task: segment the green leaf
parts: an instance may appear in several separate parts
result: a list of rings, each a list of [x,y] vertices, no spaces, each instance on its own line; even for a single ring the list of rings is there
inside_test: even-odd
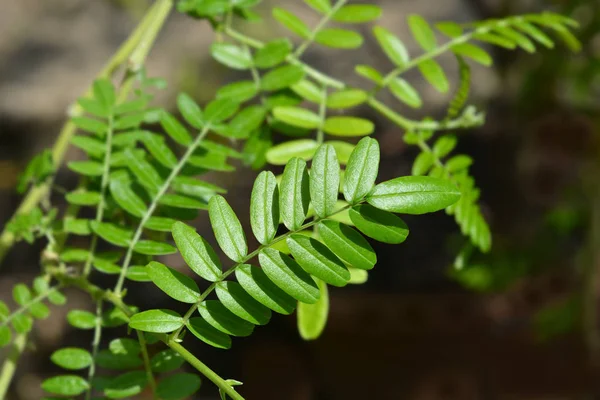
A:
[[[135,98],[132,100],[121,103],[115,106],[113,111],[115,115],[120,115],[128,113],[135,112],[141,113],[145,110],[148,104],[149,100],[149,96],[142,96],[144,97]]]
[[[90,366],[92,362],[92,356],[87,350],[79,348],[72,347],[68,347],[55,351],[50,357],[53,363],[63,368],[71,370],[77,370],[86,368]]]
[[[92,137],[86,136],[77,135],[71,138],[71,144],[81,149],[86,152],[89,156],[96,157],[100,157],[104,155],[106,148],[105,144],[103,142]]]
[[[524,20],[520,20],[516,26],[520,30],[534,39],[543,45],[548,48],[554,48],[554,42],[543,32],[532,24]]]
[[[325,46],[333,48],[350,49],[354,49],[360,47],[364,40],[360,34],[356,32],[348,30],[336,28],[326,28],[319,31],[316,35],[314,41]]]
[[[147,276],[146,268],[143,266],[130,266],[127,270],[126,275],[127,279],[138,282],[147,282],[151,281],[148,275]]]
[[[42,389],[49,393],[66,396],[77,396],[85,392],[89,388],[89,384],[83,377],[72,375],[61,375],[52,377],[43,381],[41,385]]]
[[[174,191],[190,196],[204,198],[207,196],[209,197],[216,193],[226,193],[226,190],[220,187],[210,183],[199,180],[195,178],[180,176],[174,179],[171,186]]]
[[[442,22],[435,24],[435,26],[441,33],[451,38],[455,38],[462,35],[464,31],[464,29],[458,24],[454,22]]]
[[[143,363],[140,357],[136,354],[114,354],[107,350],[102,350],[97,353],[96,362],[97,366],[107,369],[116,370],[121,370],[134,369],[144,364]]]
[[[282,314],[288,315],[292,313],[296,306],[296,301],[290,296],[271,281],[262,269],[247,264],[237,267],[235,272],[236,278],[241,285],[253,298],[272,310]]]
[[[20,334],[28,333],[32,329],[33,325],[33,320],[30,316],[23,314],[15,315],[12,321],[12,324],[15,331]]]
[[[257,84],[253,81],[246,81],[242,81],[234,82],[230,84],[223,86],[219,89],[216,95],[217,99],[225,98],[237,100],[240,104],[255,97],[258,92]]]
[[[332,8],[330,0],[304,0],[304,2],[316,11],[317,11],[323,14],[326,14],[330,12]]]
[[[440,64],[433,60],[427,60],[418,64],[418,68],[426,80],[437,90],[441,93],[446,93],[449,89],[449,82],[445,73]]]
[[[177,222],[173,225],[172,234],[176,244],[183,258],[187,264],[196,274],[209,281],[214,282],[218,280],[221,275],[221,264],[213,248],[200,236],[196,232],[193,228],[181,222]]]
[[[305,219],[307,214],[310,201],[309,177],[305,161],[296,157],[289,161],[284,170],[280,186],[280,205],[281,219],[285,226],[290,230],[296,230],[301,226]]]
[[[82,130],[87,132],[94,133],[99,136],[104,136],[108,129],[108,125],[98,120],[86,117],[74,117],[70,120],[75,126]]]
[[[144,228],[160,232],[170,232],[172,225],[177,221],[173,219],[165,217],[151,217],[144,223]]]
[[[410,15],[408,18],[408,23],[412,33],[415,39],[424,50],[428,52],[433,51],[437,46],[437,42],[434,33],[424,18],[418,15]]]
[[[278,286],[289,295],[302,302],[312,304],[318,300],[319,296],[319,290],[315,282],[310,275],[303,270],[293,259],[275,250],[268,248],[264,248],[259,254],[259,261],[266,275]]]
[[[248,50],[236,45],[227,43],[213,43],[211,47],[211,55],[219,62],[232,69],[243,70],[249,69],[252,65],[252,57]]]
[[[38,319],[45,319],[49,316],[50,312],[49,308],[43,303],[40,301],[30,305],[29,310],[30,314],[34,317]]]
[[[396,66],[401,67],[405,66],[410,60],[410,58],[405,46],[399,38],[385,28],[378,26],[373,29],[373,32],[379,44],[388,57]]]
[[[332,17],[335,22],[346,23],[356,24],[370,22],[379,19],[382,13],[382,10],[379,6],[366,4],[355,4],[351,5],[346,5],[339,9]]]
[[[361,136],[370,135],[374,130],[374,124],[370,121],[362,118],[341,116],[327,118],[323,126],[323,130],[328,134],[336,136]]]
[[[163,128],[168,135],[177,143],[183,146],[188,146],[192,144],[192,139],[188,131],[174,116],[164,110],[161,114],[160,123]]]
[[[290,87],[294,92],[304,99],[312,102],[320,105],[324,95],[324,91],[311,81],[307,79],[303,79]]]
[[[379,85],[383,85],[384,78],[379,71],[372,67],[367,65],[357,65],[355,68],[355,72],[360,75],[373,82]]]
[[[238,262],[242,262],[248,251],[246,240],[243,229],[239,220],[234,212],[225,199],[219,195],[214,195],[209,202],[209,216],[214,233],[218,243],[221,248],[228,257],[234,261]]]
[[[449,154],[456,146],[457,140],[456,136],[452,135],[446,135],[439,138],[435,143],[433,147],[433,153],[437,158],[442,158]]]
[[[362,138],[359,142],[352,153],[348,162],[344,179],[343,191],[345,199],[348,203],[353,204],[360,200],[370,192],[374,185],[378,172],[380,157],[378,141],[370,138]]]
[[[0,348],[4,347],[10,343],[12,338],[12,334],[10,328],[7,326],[0,326]]]
[[[258,68],[266,69],[274,67],[282,63],[291,52],[292,48],[292,43],[286,38],[281,39],[276,39],[269,42],[255,53],[254,58],[254,65]]]
[[[147,265],[146,270],[148,275],[154,284],[171,297],[181,302],[193,304],[197,302],[200,297],[200,291],[193,279],[179,272],[160,263],[152,261]]]
[[[125,157],[129,160],[127,165],[133,174],[138,180],[140,184],[149,190],[153,193],[158,193],[163,181],[161,177],[151,164],[142,157],[135,153],[129,148],[124,151]]]
[[[146,147],[152,156],[161,164],[166,167],[170,169],[174,168],[177,164],[178,161],[175,155],[167,145],[163,137],[155,134],[150,133],[143,138],[143,142]]]
[[[161,351],[154,355],[150,361],[150,366],[153,372],[158,373],[168,373],[174,371],[178,369],[185,363],[185,359],[178,353],[171,349],[166,349]]]
[[[155,309],[146,311],[133,315],[129,321],[129,325],[131,328],[147,332],[160,333],[166,333],[174,331],[183,326],[183,318],[175,311],[164,309]]]
[[[94,268],[99,271],[106,274],[119,274],[121,271],[121,267],[107,260],[95,259],[93,262]]]
[[[78,190],[65,194],[65,198],[70,204],[82,206],[94,206],[99,203],[101,198],[101,194],[97,192],[86,191],[79,189]]]
[[[422,152],[416,158],[412,168],[412,175],[425,175],[431,168],[434,164],[435,160],[432,154],[426,152]]]
[[[474,34],[473,37],[475,39],[481,41],[501,47],[511,50],[516,49],[516,43],[513,41],[502,36],[491,33],[484,33],[480,34]]]
[[[534,53],[536,51],[535,46],[531,40],[526,36],[507,26],[496,26],[494,30],[501,36],[509,40],[514,42],[518,46],[524,50],[530,53]]]
[[[110,187],[111,195],[118,205],[131,215],[141,218],[147,213],[147,207],[143,200],[133,191],[128,183],[122,180],[112,180],[110,183]]]
[[[364,91],[360,89],[345,89],[330,94],[327,99],[327,107],[331,109],[345,109],[357,106],[364,103],[368,98],[368,94]]]
[[[272,314],[269,309],[260,303],[248,294],[239,283],[230,281],[223,281],[216,284],[216,293],[219,299],[228,310],[239,317],[247,321],[256,325],[264,325],[268,323]]]
[[[227,335],[218,330],[208,323],[201,317],[195,317],[189,319],[186,325],[192,334],[204,342],[214,347],[224,349],[229,349],[231,346],[231,338]]]
[[[186,122],[192,126],[197,129],[201,129],[203,126],[203,114],[201,109],[198,105],[190,96],[185,93],[180,93],[177,97],[177,104],[178,108]]]
[[[220,301],[212,300],[208,300],[199,305],[198,309],[203,319],[212,326],[218,330],[228,335],[244,337],[250,335],[254,329],[254,325],[244,320],[230,312]]]
[[[391,244],[399,244],[405,241],[409,233],[409,229],[402,219],[391,213],[366,204],[354,206],[349,213],[350,219],[358,230],[367,236],[378,241]]]
[[[263,76],[261,80],[261,86],[264,91],[277,91],[289,87],[304,78],[305,73],[302,67],[294,65],[287,65],[278,67],[270,71]]]
[[[75,172],[85,176],[92,176],[90,177],[101,176],[103,173],[103,164],[95,161],[72,161],[67,164],[68,168]]]
[[[133,356],[137,356],[141,351],[141,347],[138,341],[128,338],[120,338],[110,341],[109,348],[112,354],[120,354]]]
[[[103,104],[95,99],[85,98],[81,98],[76,101],[82,109],[86,112],[94,116],[102,118],[107,118],[110,114],[110,110],[106,108]]]
[[[309,139],[300,139],[298,140],[286,141],[269,149],[266,153],[266,161],[273,165],[284,165],[289,162],[292,158],[297,157],[307,161],[313,158],[313,156],[319,145],[315,140]]]
[[[309,38],[311,34],[310,28],[299,18],[290,12],[281,8],[275,7],[272,11],[272,15],[278,22],[291,31],[295,33],[299,36],[305,39]]]
[[[147,384],[147,376],[145,371],[131,371],[120,375],[112,379],[104,390],[106,396],[111,399],[130,398],[142,392],[142,391]]]
[[[265,120],[267,114],[267,110],[264,106],[258,105],[252,105],[244,109],[239,113],[230,122],[227,131],[229,137],[240,139],[247,139],[253,131],[260,127]]]
[[[64,305],[66,302],[66,298],[62,293],[58,291],[56,291],[49,293],[48,298],[48,299],[52,304],[57,305]]]
[[[467,57],[485,66],[491,66],[493,62],[492,58],[486,51],[479,47],[470,43],[463,43],[452,47],[452,51],[456,54],[462,56]]]
[[[275,176],[269,171],[262,171],[254,182],[251,196],[250,207],[250,220],[253,233],[259,242],[265,245],[272,241],[275,236],[279,223],[279,193]]]
[[[96,99],[105,109],[109,109],[114,105],[116,101],[116,97],[114,87],[108,79],[102,78],[103,79],[98,79],[93,82],[92,90],[95,101]]]
[[[316,240],[303,235],[295,234],[287,238],[286,242],[294,258],[303,269],[312,275],[332,285],[340,287],[345,286],[350,278],[350,273],[344,264],[325,246]]]
[[[393,95],[398,99],[409,106],[415,108],[420,108],[422,105],[422,100],[419,94],[416,89],[405,80],[401,78],[394,78],[389,84],[389,88]]]
[[[299,303],[298,307],[297,318],[298,329],[301,336],[304,340],[315,340],[320,336],[324,329],[327,321],[329,310],[329,298],[327,284],[319,280],[317,282],[321,295],[318,301],[314,304]]]
[[[79,329],[91,329],[95,328],[96,322],[96,315],[90,312],[81,310],[71,310],[67,315],[67,320],[69,324]]]
[[[273,109],[273,116],[281,121],[293,126],[308,129],[315,129],[321,126],[322,121],[319,115],[307,109],[296,107],[277,107]]]
[[[236,99],[223,98],[211,101],[205,108],[204,116],[207,121],[212,124],[216,124],[225,120],[231,117],[238,111],[239,107],[239,101]]]
[[[168,376],[168,377],[161,379],[158,383],[156,392],[158,397],[163,400],[178,400],[187,398],[198,391],[201,385],[201,379],[197,375],[189,373],[179,373],[177,374]]]
[[[340,177],[340,169],[335,150],[331,145],[326,144],[321,146],[316,153],[311,166],[310,183],[310,196],[315,213],[320,217],[330,216],[333,212],[337,201]]]
[[[202,201],[184,196],[170,193],[169,193],[162,196],[158,202],[158,203],[162,205],[184,209],[189,209],[193,210],[202,209],[207,209],[206,203]]]
[[[116,246],[123,247],[128,247],[133,236],[133,232],[128,230],[123,229],[113,224],[94,221],[90,222],[90,226],[95,233],[103,239],[108,242]]]
[[[170,244],[158,242],[150,240],[140,240],[135,244],[134,249],[135,252],[140,254],[157,256],[158,255],[166,255],[175,253],[176,251],[175,247],[171,246]]]
[[[358,269],[354,268],[349,268],[351,274],[351,278],[349,282],[349,284],[350,284],[358,285],[366,283],[368,279],[368,272],[365,270]]]
[[[10,313],[10,309],[9,308],[6,304],[5,302],[0,300],[0,321],[2,321],[7,317],[8,317]]]
[[[377,261],[376,254],[368,242],[362,235],[352,228],[344,224],[331,220],[325,220],[318,223],[318,227],[320,236],[325,245],[336,255],[341,259],[353,267],[361,269],[369,270],[373,268]]]
[[[24,283],[19,283],[14,286],[13,291],[13,298],[16,303],[23,306],[32,300],[32,295],[30,290]]]
[[[367,198],[368,203],[375,207],[386,211],[409,214],[421,214],[433,212],[443,209],[457,202],[461,198],[461,193],[455,185],[449,181],[430,177],[422,177],[408,176],[394,179],[384,182],[376,186]]]

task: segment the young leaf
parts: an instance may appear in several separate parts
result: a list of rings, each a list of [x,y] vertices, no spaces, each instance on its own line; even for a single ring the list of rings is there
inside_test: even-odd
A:
[[[178,373],[162,379],[158,382],[156,393],[158,398],[165,400],[179,400],[187,398],[197,392],[201,385],[201,379],[197,375],[189,373]]]
[[[270,248],[265,248],[259,254],[259,261],[266,275],[279,287],[288,294],[298,300],[305,303],[313,304],[319,299],[319,290],[313,278],[308,274],[291,258],[277,251]]]
[[[266,45],[257,51],[254,56],[254,65],[258,68],[266,69],[274,67],[282,63],[290,53],[292,49],[292,43],[286,38],[282,39],[276,39],[265,44]]]
[[[78,190],[65,194],[65,198],[70,204],[82,206],[95,206],[100,202],[101,196],[99,192],[94,192],[78,189]]]
[[[101,141],[89,136],[85,136],[77,135],[71,138],[71,144],[81,149],[86,152],[89,156],[96,157],[100,157],[104,155],[106,148],[105,144]]]
[[[485,66],[491,66],[493,62],[492,58],[486,51],[479,47],[470,43],[463,43],[452,47],[452,50],[455,54],[470,58],[475,61]]]
[[[130,398],[142,392],[142,391],[147,384],[147,377],[145,371],[131,371],[120,375],[110,380],[104,390],[104,394],[109,398],[113,399]]]
[[[355,68],[355,72],[378,85],[383,85],[384,78],[379,71],[372,67],[367,65],[357,65]]]
[[[456,172],[467,168],[473,163],[473,159],[471,157],[464,155],[458,155],[451,158],[447,161],[446,166],[449,172]]]
[[[141,347],[137,340],[135,340],[128,338],[120,338],[112,340],[109,344],[109,348],[112,354],[120,354],[134,356],[138,355],[141,351]]]
[[[172,234],[176,244],[183,258],[187,264],[196,274],[209,281],[216,282],[221,275],[221,264],[218,257],[213,249],[201,236],[196,233],[195,229],[181,222],[177,222],[173,225]]]
[[[33,321],[31,317],[27,315],[23,314],[18,314],[13,318],[12,323],[14,329],[17,333],[22,334],[27,333],[32,330],[33,325]]]
[[[13,289],[13,298],[15,302],[19,305],[23,306],[32,300],[32,296],[31,292],[27,286],[22,283],[18,283],[20,284],[15,285]]]
[[[382,10],[379,6],[366,4],[353,4],[351,5],[346,5],[339,9],[333,16],[333,20],[337,22],[355,24],[364,23],[379,19],[382,13]]]
[[[92,361],[92,356],[87,350],[79,348],[71,347],[63,348],[54,352],[50,358],[53,363],[63,368],[71,370],[76,370],[83,369],[89,367]]]
[[[154,355],[150,361],[150,365],[153,372],[160,373],[168,373],[174,371],[178,369],[185,363],[185,359],[178,353],[171,349],[165,349]]]
[[[309,178],[306,166],[306,162],[296,157],[289,161],[285,168],[280,185],[280,206],[281,218],[285,226],[290,230],[296,230],[301,226],[305,219],[307,214],[310,201],[309,184]]]
[[[434,33],[424,18],[418,15],[410,15],[408,18],[408,23],[413,35],[415,39],[419,44],[425,51],[429,52],[433,50],[437,47],[437,42]]]
[[[229,335],[242,337],[249,336],[252,332],[255,326],[249,322],[242,319],[231,312],[219,301],[213,300],[208,300],[199,305],[198,310],[205,321],[218,330]]]
[[[253,105],[248,107],[247,107],[237,114],[230,122],[227,131],[230,137],[234,138],[245,139],[249,137],[252,132],[260,127],[264,121],[268,111],[264,106],[258,105]]]
[[[449,89],[449,84],[448,79],[444,71],[438,62],[430,59],[419,63],[418,67],[425,79],[437,90],[441,93],[446,93]]]
[[[249,52],[245,49],[237,45],[226,43],[213,43],[211,47],[211,54],[217,61],[233,69],[241,70],[245,70],[250,68],[252,64],[252,58]]]
[[[358,285],[366,283],[368,279],[368,272],[365,270],[358,269],[354,268],[349,268],[351,274],[351,278],[349,282],[347,283],[351,284]]]
[[[129,326],[133,329],[149,332],[158,333],[166,333],[174,331],[181,327],[183,324],[183,318],[175,311],[164,309],[155,309],[141,312],[132,316],[129,322]]]
[[[452,183],[446,180],[428,177],[422,177],[408,176],[394,179],[384,182],[376,186],[368,196],[367,201],[375,207],[386,211],[409,214],[421,214],[438,211],[447,207],[457,202],[461,196],[460,190]]]
[[[343,189],[345,199],[348,203],[353,204],[361,199],[369,193],[373,187],[377,176],[380,158],[379,147],[377,140],[369,138],[362,138],[359,142],[352,153],[348,162],[345,175]]]
[[[166,255],[176,253],[176,248],[167,243],[158,242],[150,240],[139,240],[135,245],[133,250],[137,253],[147,255]]]
[[[360,89],[345,89],[330,94],[327,99],[327,107],[333,109],[345,109],[357,106],[364,103],[368,98],[368,94],[364,91]]]
[[[163,111],[160,118],[160,123],[163,128],[168,135],[177,143],[184,146],[189,146],[192,142],[192,138],[187,130],[174,116],[167,112]]]
[[[127,279],[138,282],[150,282],[151,280],[148,275],[145,266],[130,266],[127,270],[126,275]]]
[[[370,245],[362,235],[352,228],[336,221],[328,220],[320,221],[318,227],[320,236],[326,246],[336,255],[342,260],[356,268],[368,270],[372,269],[376,263],[377,259],[375,252]]]
[[[247,264],[237,267],[235,272],[236,278],[243,288],[255,299],[272,310],[282,314],[288,315],[292,313],[296,306],[296,301],[290,296],[271,281],[262,269]]]
[[[413,164],[412,170],[411,174],[416,176],[421,175],[425,175],[431,168],[434,164],[435,159],[431,153],[423,152],[418,155]]]
[[[295,33],[299,36],[305,39],[309,38],[311,34],[310,28],[299,18],[290,12],[286,10],[277,7],[272,9],[272,14],[275,19],[284,26],[291,31]]]
[[[248,251],[246,240],[243,229],[239,220],[225,199],[219,195],[214,195],[209,202],[209,215],[212,227],[216,238],[221,248],[228,257],[234,261],[238,262],[242,262]]]
[[[67,164],[68,168],[75,172],[85,176],[92,176],[90,177],[101,176],[103,173],[103,164],[95,161],[72,161]]]
[[[319,31],[315,37],[315,42],[328,47],[346,49],[354,49],[360,47],[362,44],[364,39],[359,33],[348,30],[336,28],[327,28]]]
[[[321,126],[322,122],[320,116],[309,110],[297,107],[291,107],[275,107],[273,110],[274,117],[281,121],[293,126],[308,129],[316,129]]]
[[[321,296],[315,304],[311,304],[299,303],[298,308],[297,319],[298,329],[301,336],[304,340],[315,340],[320,336],[324,329],[327,321],[329,309],[329,298],[327,284],[319,280],[317,283],[320,290]]]
[[[374,124],[370,121],[362,118],[341,116],[327,118],[323,126],[323,130],[330,135],[339,136],[361,136],[370,135],[374,130]]]
[[[325,144],[329,144],[333,147],[335,151],[340,164],[345,165],[347,164],[354,149],[355,145],[342,141],[326,141]],[[340,177],[344,174],[341,170]]]
[[[274,238],[279,224],[279,193],[275,176],[269,171],[262,171],[255,181],[252,191],[250,205],[250,219],[252,230],[259,243],[266,245]]]
[[[293,65],[286,65],[284,66],[278,67],[270,71],[263,76],[261,80],[261,86],[264,91],[275,91],[284,89],[298,82],[304,78],[305,72],[301,67]]]
[[[180,93],[177,98],[177,106],[183,117],[190,125],[197,129],[201,129],[203,125],[203,114],[201,109],[198,105],[190,96],[185,93]]]
[[[326,14],[330,12],[332,8],[330,0],[305,0],[303,1],[307,4],[316,11],[317,11],[323,14]]]
[[[165,293],[176,300],[186,303],[196,303],[201,295],[198,287],[194,280],[183,274],[160,263],[152,261],[148,264],[146,268],[148,275],[154,284],[160,288]]]
[[[310,196],[315,213],[320,217],[326,217],[333,213],[337,201],[340,175],[340,169],[335,150],[331,145],[326,144],[321,146],[316,153],[311,166],[310,183]]]
[[[104,136],[108,129],[108,125],[98,120],[86,117],[71,117],[71,122],[80,129],[87,132],[94,133],[99,136]]]
[[[387,211],[381,210],[367,204],[354,206],[350,211],[349,215],[356,228],[361,232],[367,236],[378,241],[391,244],[398,244],[404,242],[409,234],[409,230],[406,224],[397,216]]]
[[[123,247],[128,247],[133,236],[133,232],[121,228],[113,224],[94,221],[90,222],[90,226],[95,233],[103,239],[112,244],[116,246]]]
[[[238,111],[239,107],[239,102],[235,99],[225,98],[212,100],[206,107],[204,113],[204,117],[206,121],[212,124],[217,124],[231,117]]]
[[[373,29],[373,32],[379,44],[390,60],[398,67],[402,67],[409,62],[410,58],[405,46],[399,38],[383,27],[378,26]]]
[[[401,78],[397,77],[390,82],[389,88],[393,95],[401,101],[411,107],[416,108],[420,108],[422,105],[422,100],[419,94],[416,89],[405,80]]]
[[[96,324],[96,315],[90,312],[81,310],[71,310],[67,315],[67,320],[69,324],[79,329],[93,329]]]
[[[158,203],[162,205],[184,209],[189,209],[193,210],[202,209],[207,209],[206,202],[184,196],[170,193],[167,193],[161,197]]]
[[[446,135],[439,138],[435,143],[433,147],[433,153],[436,157],[441,158],[445,157],[448,154],[456,147],[457,141],[456,136],[452,135]]]
[[[1,348],[11,343],[12,337],[12,333],[9,327],[7,326],[0,326],[0,348]]]
[[[216,293],[219,299],[227,309],[228,309],[234,314],[243,319],[256,325],[264,325],[268,323],[272,314],[269,309],[260,303],[248,294],[239,283],[230,281],[223,281],[216,284]]]
[[[534,53],[536,50],[535,46],[531,40],[526,36],[507,26],[496,26],[495,29],[496,33],[514,42],[518,46],[524,50],[530,53]]]
[[[237,100],[240,104],[255,97],[258,92],[257,84],[253,81],[245,80],[247,81],[242,81],[234,82],[230,84],[223,86],[219,89],[216,95],[217,99],[225,98]]]
[[[214,347],[224,349],[229,349],[231,346],[231,338],[227,335],[218,330],[208,323],[201,317],[195,317],[189,319],[186,325],[192,334],[204,342]]]
[[[116,179],[110,182],[110,190],[113,198],[121,208],[122,208],[127,212],[132,215],[140,218],[144,216],[147,211],[147,207],[143,200],[133,191],[128,183],[122,180]]]
[[[287,141],[272,147],[266,152],[266,161],[273,165],[286,165],[292,158],[297,157],[307,161],[312,159],[319,145],[315,140],[309,139],[301,139],[295,140]]]
[[[163,181],[159,174],[150,163],[128,148],[125,151],[125,155],[128,160],[128,166],[134,176],[138,179],[140,184],[149,190],[153,193],[157,193],[162,185]]]
[[[116,98],[114,87],[111,82],[107,79],[98,79],[94,81],[92,88],[94,99],[98,101],[104,108],[108,110],[115,104]]]
[[[167,145],[163,137],[155,134],[150,133],[144,137],[142,141],[152,156],[161,164],[166,167],[170,169],[174,168],[177,164],[177,158]]]
[[[49,378],[43,381],[41,385],[42,389],[50,393],[65,396],[77,396],[89,389],[89,383],[84,378],[74,375],[61,375]]]
[[[350,273],[344,264],[325,246],[316,240],[303,235],[295,234],[287,238],[286,242],[294,258],[303,269],[312,275],[332,285],[340,287],[345,286],[350,278]]]

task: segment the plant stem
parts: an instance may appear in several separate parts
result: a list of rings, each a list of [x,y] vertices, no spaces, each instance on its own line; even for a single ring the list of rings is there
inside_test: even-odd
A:
[[[150,360],[147,348],[146,340],[142,331],[136,330],[139,344],[140,342],[142,355],[147,378],[151,388],[154,398],[156,398],[157,389],[156,382],[153,375],[151,367]]]
[[[32,299],[16,310],[7,317],[0,323],[0,327],[6,326],[17,316],[27,311],[33,305],[45,299],[54,292],[60,288],[60,286],[55,286],[40,294]]]
[[[145,225],[156,209],[160,200],[170,187],[173,181],[179,174],[194,152],[208,133],[211,125],[207,124],[188,148],[178,163],[173,169],[170,174],[154,197],[152,202],[141,220],[128,247],[120,273],[118,280],[115,286],[114,292],[117,296],[121,295],[122,290],[127,271],[132,257],[134,248],[141,237]]]
[[[315,39],[317,35],[327,24],[333,16],[348,0],[339,0],[329,12],[327,12],[312,31],[310,35],[297,49],[294,54],[295,59],[299,59],[304,52],[310,45]]]
[[[5,399],[7,392],[16,370],[17,362],[24,350],[27,342],[27,333],[21,333],[16,336],[13,343],[13,346],[3,365],[0,375],[0,399]]]
[[[147,12],[136,28],[99,73],[96,78],[109,78],[121,64],[127,61],[130,56],[144,39],[146,32],[150,29],[150,34],[155,36],[156,26],[162,26],[164,19],[155,19],[155,15],[163,16],[172,6],[172,0],[158,0]],[[82,115],[83,111],[79,105],[73,105],[70,111],[69,119],[64,125],[59,133],[52,150],[52,156],[55,169],[59,167],[63,160],[72,136],[76,133],[76,126],[71,122],[71,118]],[[31,188],[13,215],[27,214],[41,202],[48,194],[51,189],[50,183],[46,183]],[[15,236],[5,228],[0,236],[0,264],[14,244]],[[93,90],[91,84],[85,92],[83,96],[89,96]],[[149,44],[144,41],[144,47],[149,49]]]
[[[90,400],[92,395],[93,389],[92,381],[95,374],[96,368],[96,360],[100,344],[102,331],[102,299],[100,298],[96,300],[96,316],[92,346],[92,360],[88,370],[88,381],[89,387],[87,391],[85,396],[86,400]]]
[[[169,340],[166,344],[172,349],[182,356],[186,361],[216,385],[233,400],[244,400],[244,398],[230,385],[222,378],[203,363],[185,348],[174,340]]]

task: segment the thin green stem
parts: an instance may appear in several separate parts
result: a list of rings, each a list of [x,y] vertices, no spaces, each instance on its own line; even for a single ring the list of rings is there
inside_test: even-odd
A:
[[[18,361],[25,348],[27,341],[27,333],[21,333],[16,336],[13,342],[11,350],[6,359],[0,372],[0,399],[5,399],[11,382],[15,373]]]
[[[310,45],[315,39],[318,34],[327,24],[335,14],[343,5],[347,3],[347,0],[339,0],[331,9],[329,12],[327,12],[312,31],[309,37],[302,43],[300,45],[294,53],[295,58],[299,59],[303,53],[307,50]]]
[[[85,398],[86,400],[90,400],[92,395],[93,389],[93,379],[95,375],[96,369],[96,360],[100,345],[102,330],[102,299],[100,298],[96,300],[96,316],[92,346],[92,360],[88,370],[88,381],[89,387],[86,393]]]
[[[184,347],[180,344],[173,340],[169,340],[166,344],[172,349],[182,356],[188,363],[210,380],[232,399],[235,400],[244,400],[244,398],[230,385],[216,373],[203,363]]]
[[[139,344],[140,342],[141,348],[142,357],[144,364],[144,368],[146,372],[147,379],[150,385],[153,394],[153,398],[156,398],[157,388],[150,362],[149,353],[148,355],[147,345],[144,334],[142,331],[137,330],[136,332],[137,334]]]
[[[326,116],[327,111],[327,107],[328,89],[326,85],[323,85],[322,90],[322,94],[320,103],[319,108],[319,114],[320,120],[324,123]],[[317,131],[317,142],[319,145],[323,143],[324,137],[323,125],[321,124]]]
[[[98,74],[96,78],[108,78],[116,71],[118,67],[128,60],[130,56],[142,41],[148,29],[159,24],[161,27],[165,20],[155,20],[155,14],[164,15],[164,9],[172,6],[172,0],[159,0],[149,8],[146,14],[132,33]],[[57,170],[63,160],[72,137],[75,134],[77,127],[72,123],[71,118],[82,115],[83,109],[78,105],[72,105],[69,115],[69,119],[64,125],[58,135],[52,149],[52,156],[54,165]],[[51,189],[50,182],[31,188],[13,215],[23,214],[27,214],[41,202],[48,194]],[[5,228],[0,236],[0,263],[12,247],[15,241],[14,235]],[[84,92],[84,96],[89,96],[92,92],[92,85]],[[154,34],[155,29],[152,29],[149,33]],[[149,43],[144,42],[147,48]]]
[[[145,225],[154,212],[157,207],[159,202],[164,194],[168,191],[173,181],[179,174],[188,161],[210,130],[210,125],[206,125],[186,151],[165,181],[154,198],[140,222],[128,247],[123,263],[117,283],[116,283],[114,291],[117,296],[121,295],[126,274],[132,258],[134,247],[140,239]]]
[[[46,299],[50,295],[60,288],[60,286],[56,286],[51,288],[50,288],[44,292],[35,297],[20,307],[8,316],[0,323],[0,327],[6,326],[17,316],[29,310],[31,306],[37,303]]]

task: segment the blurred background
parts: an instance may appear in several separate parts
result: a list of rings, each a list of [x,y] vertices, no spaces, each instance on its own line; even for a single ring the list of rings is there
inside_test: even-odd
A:
[[[234,338],[232,350],[222,352],[193,339],[185,342],[196,355],[224,377],[244,381],[241,391],[248,399],[320,400],[325,399],[487,400],[519,400],[600,399],[600,185],[600,155],[597,141],[600,130],[600,0],[377,0],[385,12],[379,23],[404,38],[414,55],[418,51],[404,23],[407,14],[419,13],[432,23],[447,20],[462,22],[547,10],[565,13],[579,21],[583,51],[575,56],[562,46],[532,55],[489,48],[496,62],[492,68],[474,67],[471,103],[487,111],[487,124],[476,131],[459,132],[459,151],[476,159],[471,171],[482,190],[482,205],[495,237],[492,253],[483,256],[474,252],[459,269],[454,260],[465,244],[452,218],[441,213],[405,219],[412,231],[406,243],[396,246],[373,243],[380,261],[365,285],[331,289],[331,313],[324,335],[315,342],[302,342],[295,328],[295,316],[274,315],[271,323],[247,338]],[[19,174],[34,154],[51,145],[64,120],[67,107],[81,94],[103,64],[132,29],[150,2],[146,0],[0,0],[0,226],[7,222],[20,200],[14,189]],[[170,86],[157,98],[160,105],[173,105],[176,93],[183,90],[206,103],[219,86],[241,77],[213,61],[207,50],[214,37],[208,24],[173,14],[146,64],[149,75],[165,78]],[[70,308],[93,309],[87,295],[72,290],[67,306],[53,308],[50,320],[36,324],[31,348],[21,359],[9,400],[41,399],[40,381],[58,371],[48,356],[61,345],[88,347],[93,333],[72,330],[63,319]],[[365,27],[366,42],[360,51],[338,53],[313,46],[303,58],[316,67],[359,87],[363,83],[353,72],[354,65],[367,62],[385,71],[390,66]],[[380,179],[409,174],[417,150],[404,145],[401,131],[366,109],[357,111],[376,122],[383,155]],[[32,280],[39,270],[40,243],[36,248],[20,243],[4,261],[0,273],[0,299],[9,301],[13,284]],[[215,175],[211,178],[229,190],[228,199],[247,227],[249,194],[256,172],[241,167],[236,173]],[[268,23],[245,27],[250,34],[264,38],[283,33],[268,15],[273,3],[292,9],[313,24],[318,17],[298,0],[264,0],[260,8]],[[130,283],[129,301],[143,308],[180,307],[150,284]],[[448,99],[433,92],[417,73],[407,76],[424,95],[425,108],[409,117],[443,116]],[[217,390],[206,380],[196,398],[218,399]],[[75,186],[75,178],[63,169],[58,184],[70,188]],[[212,238],[204,213],[196,223],[200,233]],[[107,329],[103,338],[104,344],[124,331]],[[164,262],[183,271],[184,266],[178,256]],[[72,148],[67,158],[82,157]],[[447,57],[450,72],[454,59]]]

